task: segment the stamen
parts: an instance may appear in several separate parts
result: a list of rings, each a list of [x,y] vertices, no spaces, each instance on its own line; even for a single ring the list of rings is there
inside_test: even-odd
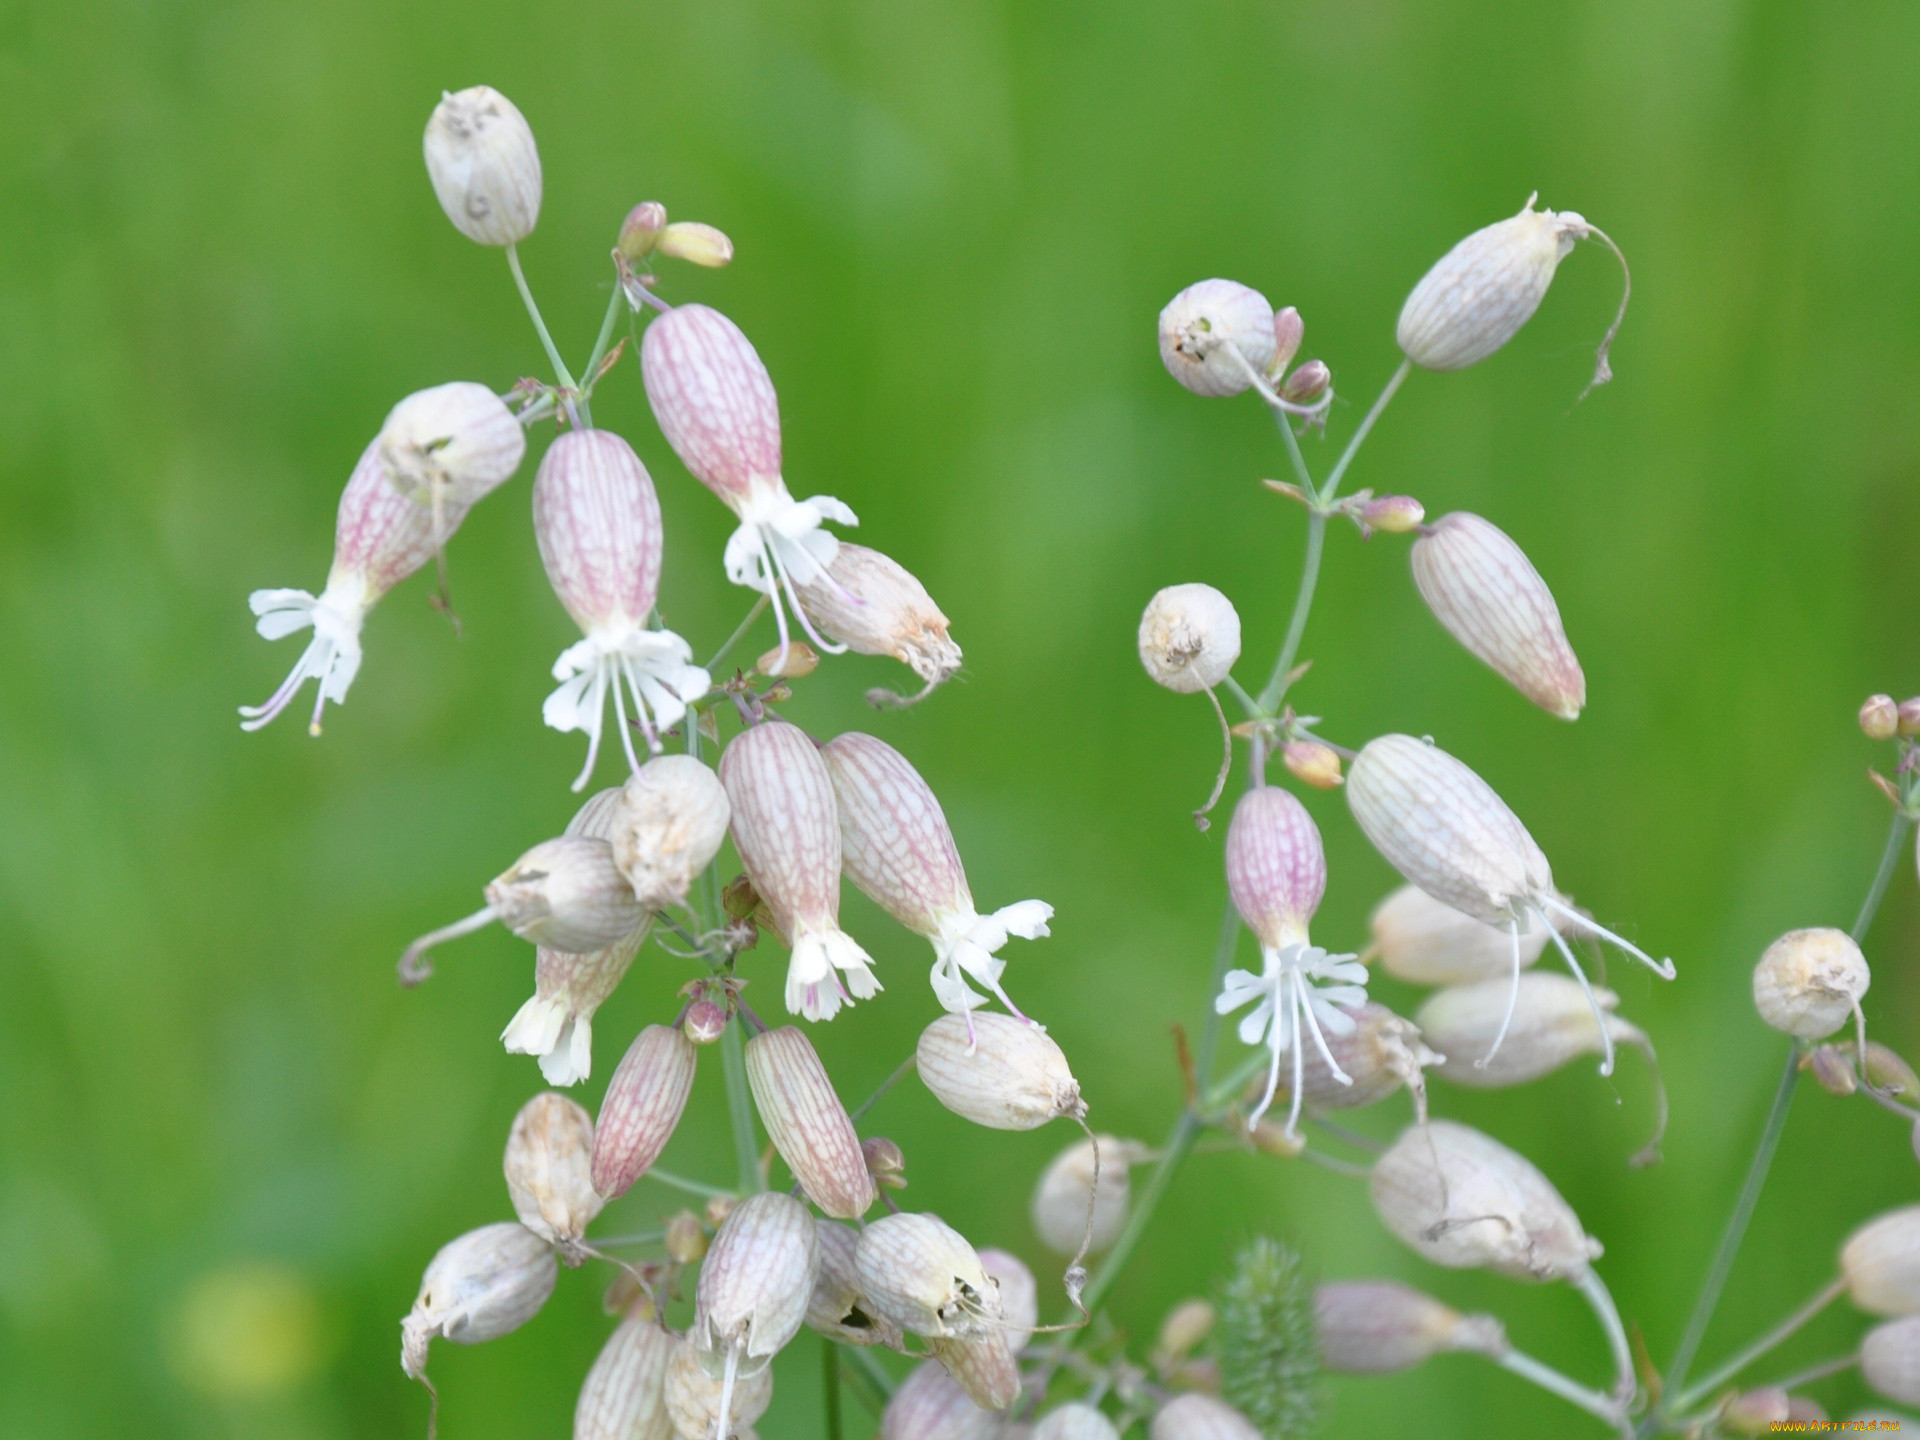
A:
[[[1302,993],[1301,1003],[1307,1025],[1315,1040],[1317,1049],[1327,1064],[1335,1080],[1345,1086],[1353,1083],[1351,1077],[1345,1073],[1331,1054],[1312,1008],[1311,985],[1296,969],[1296,986]]]
[[[571,790],[577,793],[584,789],[593,771],[601,736],[604,707],[604,673],[597,668],[590,687],[589,714],[590,718],[586,728],[589,738],[589,748],[583,769],[572,784]]]
[[[1614,1049],[1604,1013],[1581,966],[1558,931],[1536,907],[1536,913],[1547,926],[1549,936],[1559,950],[1585,994],[1602,1041],[1604,1057],[1598,1071],[1603,1077],[1611,1076],[1614,1066]]]
[[[759,547],[761,578],[767,587],[764,593],[770,597],[780,641],[775,663],[775,668],[784,668],[790,649],[790,633],[784,606],[780,597],[780,588],[768,538],[763,529],[755,526],[755,537]]]
[[[792,605],[796,617],[807,635],[823,653],[836,655],[847,653],[848,646],[828,641],[816,629],[801,604],[787,568],[780,556],[781,540],[776,536],[768,546],[775,568],[778,582],[784,589]]]
[[[1248,1118],[1249,1131],[1255,1127],[1270,1107],[1277,1089],[1281,1050],[1279,1043],[1279,1028],[1280,1024],[1279,995],[1277,989],[1270,1002],[1274,1010],[1269,1019],[1267,1042],[1270,1053],[1270,1060],[1267,1083],[1262,1098]]]
[[[635,703],[636,720],[647,742],[650,754],[660,754],[664,748],[656,732],[649,706],[644,695],[638,663],[632,656],[623,656],[620,664]]]
[[[1508,1032],[1517,1007],[1517,999],[1522,967],[1520,953],[1518,923],[1517,917],[1511,917],[1509,930],[1512,946],[1512,977],[1506,1009],[1498,1031],[1486,1055],[1474,1062],[1475,1069],[1485,1069],[1496,1055]]]
[[[615,673],[610,676],[612,693],[621,740],[632,772],[637,772],[640,766],[631,741],[631,734],[624,703],[624,697],[619,675]],[[618,662],[608,656],[600,656],[596,662],[597,673],[605,676]]]
[[[242,729],[249,732],[256,731],[272,721],[285,709],[306,679],[315,672],[314,659],[316,652],[324,648],[331,650],[331,643],[316,635],[306,648],[280,687],[262,705],[237,707],[243,717]]]
[[[1303,1107],[1304,1077],[1304,1043],[1300,1025],[1300,1011],[1308,1006],[1301,994],[1302,982],[1298,970],[1289,970],[1286,976],[1290,995],[1293,1062],[1293,1091],[1286,1131],[1289,1138],[1298,1138],[1298,1121]]]
[[[1639,960],[1664,979],[1673,980],[1678,972],[1670,958],[1656,961],[1641,949],[1587,916],[1551,897],[1544,897],[1540,902],[1591,933],[1610,942],[1624,952]],[[1558,934],[1550,924],[1550,932]]]

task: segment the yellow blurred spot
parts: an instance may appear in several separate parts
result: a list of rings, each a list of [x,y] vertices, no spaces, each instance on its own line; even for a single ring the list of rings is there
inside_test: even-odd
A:
[[[318,1302],[308,1281],[296,1271],[278,1262],[235,1262],[203,1273],[188,1286],[174,1311],[167,1342],[172,1370],[185,1385],[208,1396],[226,1399],[261,1396],[295,1387],[313,1375],[322,1362],[322,1324]]]

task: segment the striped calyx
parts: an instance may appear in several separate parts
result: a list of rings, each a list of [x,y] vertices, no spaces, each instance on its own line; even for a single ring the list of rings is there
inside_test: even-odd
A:
[[[684,1344],[651,1317],[625,1319],[604,1345],[585,1379],[575,1409],[573,1440],[670,1440],[674,1432],[665,1403],[664,1386],[667,1367],[676,1347]]]
[[[1373,948],[1384,970],[1397,978],[1418,985],[1455,985],[1511,975],[1511,940],[1507,933],[1450,907],[1410,883],[1393,892],[1374,911],[1370,923]],[[1535,964],[1547,945],[1547,929],[1537,922],[1520,935],[1520,960],[1523,967]]]
[[[798,1027],[786,1026],[756,1036],[745,1045],[745,1065],[750,1088],[769,1137],[809,1199],[826,1214],[838,1219],[857,1219],[871,1207],[877,1195],[856,1131],[811,1043]]]
[[[1501,1322],[1489,1315],[1465,1316],[1424,1292],[1390,1281],[1353,1281],[1321,1284],[1315,1292],[1315,1319],[1323,1366],[1334,1372],[1364,1374],[1388,1373],[1411,1368],[1440,1352],[1466,1351],[1498,1359],[1510,1350]]]
[[[624,786],[608,831],[616,865],[631,883],[640,902],[651,910],[663,909],[684,901],[693,883],[718,853],[727,833],[732,811],[723,786],[711,768],[689,755],[657,755],[640,768]]]
[[[922,1034],[916,1052],[917,1072],[930,1091],[949,1110],[980,1125],[1001,1130],[1031,1130],[1059,1117],[1084,1118],[1087,1108],[1064,1055],[1057,1043],[1032,1023],[992,1013],[940,1016]]]
[[[1263,945],[1275,948],[1306,943],[1309,924],[1320,903],[1326,885],[1326,864],[1319,831],[1302,804],[1288,790],[1264,785],[1247,792],[1236,805],[1227,840],[1226,863],[1229,890],[1238,912]]]
[[[822,574],[797,584],[799,599],[807,617],[823,634],[859,654],[889,656],[907,665],[927,686],[920,698],[956,673],[962,664],[962,651],[949,635],[950,623],[916,577],[881,551],[843,541]]]
[[[461,1344],[483,1343],[516,1329],[540,1310],[556,1284],[557,1260],[549,1243],[519,1223],[505,1222],[470,1231],[443,1247],[429,1264],[411,1312],[403,1320],[402,1368],[410,1378],[423,1376],[431,1340],[439,1336]]]
[[[610,1199],[622,1195],[658,1159],[678,1124],[687,1102],[696,1069],[696,1046],[676,1027],[650,1024],[637,1035],[608,1084],[595,1130],[591,1172],[594,1189]]]
[[[550,1090],[527,1101],[514,1120],[502,1164],[512,1203],[523,1225],[559,1248],[572,1265],[586,1258],[580,1244],[588,1226],[606,1202],[592,1185],[593,1122],[587,1111],[569,1098]]]
[[[436,196],[452,224],[469,239],[487,246],[510,246],[532,234],[542,203],[542,172],[534,136],[520,111],[502,94],[484,85],[444,94],[429,119],[423,141],[424,158]]]
[[[932,1338],[975,1339],[997,1330],[1002,1317],[997,1283],[987,1274],[972,1246],[960,1234],[931,1214],[899,1213],[876,1220],[862,1231],[856,1253],[856,1267],[861,1290],[877,1313],[909,1333]]]
[[[1274,311],[1264,296],[1244,285],[1223,279],[1211,279],[1193,284],[1177,294],[1160,313],[1158,328],[1160,355],[1167,370],[1182,386],[1199,395],[1213,397],[1239,394],[1264,377],[1278,350]]]
[[[757,1372],[793,1338],[805,1320],[819,1265],[819,1242],[814,1218],[800,1201],[782,1193],[764,1192],[739,1201],[720,1226],[701,1267],[696,1289],[696,1311],[690,1337],[708,1375]]]
[[[1472,365],[1499,350],[1530,319],[1544,298],[1559,263],[1591,230],[1584,218],[1573,212],[1534,211],[1532,198],[1519,214],[1480,229],[1462,240],[1425,274],[1404,303],[1395,335],[1404,353],[1416,364],[1430,370],[1449,371]]]

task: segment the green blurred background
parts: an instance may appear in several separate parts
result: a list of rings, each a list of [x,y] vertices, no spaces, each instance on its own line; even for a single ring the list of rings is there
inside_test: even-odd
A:
[[[500,932],[462,942],[423,992],[401,992],[391,962],[408,937],[471,908],[481,882],[566,820],[582,741],[540,728],[548,665],[575,633],[545,585],[527,525],[527,470],[470,518],[451,551],[459,640],[414,579],[374,614],[361,679],[316,743],[294,717],[243,737],[233,707],[266,696],[298,653],[251,634],[248,590],[322,582],[340,486],[397,398],[453,377],[505,385],[543,366],[500,259],[451,231],[423,175],[418,136],[441,89],[487,81],[515,99],[539,135],[548,199],[524,260],[566,350],[583,354],[609,290],[608,245],[626,207],[648,197],[733,235],[732,270],[668,272],[664,293],[719,304],[754,337],[780,388],[793,490],[840,495],[952,615],[969,670],[921,709],[874,717],[859,694],[907,675],[878,659],[831,663],[790,708],[816,731],[867,726],[907,751],[943,796],[984,905],[1037,895],[1058,906],[1053,939],[1012,948],[1009,987],[1065,1044],[1103,1129],[1157,1139],[1179,1103],[1169,1026],[1198,1021],[1221,898],[1220,839],[1189,824],[1219,753],[1205,705],[1151,687],[1132,653],[1139,609],[1159,585],[1205,579],[1236,599],[1256,680],[1278,640],[1296,579],[1303,518],[1254,482],[1286,464],[1260,405],[1192,397],[1157,362],[1154,314],[1185,283],[1224,274],[1297,306],[1338,379],[1337,444],[1391,371],[1399,302],[1430,261],[1534,191],[1607,227],[1635,262],[1635,298],[1608,387],[1575,404],[1620,282],[1605,252],[1583,246],[1520,339],[1476,370],[1408,384],[1350,481],[1488,514],[1520,541],[1556,590],[1593,696],[1575,727],[1538,714],[1444,637],[1414,595],[1400,539],[1334,531],[1299,701],[1343,741],[1394,728],[1429,733],[1486,774],[1528,822],[1572,894],[1681,968],[1673,986],[1616,966],[1624,1009],[1659,1045],[1675,1106],[1664,1166],[1626,1170],[1648,1124],[1649,1084],[1634,1058],[1610,1086],[1583,1063],[1524,1091],[1434,1097],[1537,1160],[1608,1247],[1602,1271],[1664,1362],[1731,1201],[1783,1054],[1746,1000],[1750,961],[1784,927],[1851,922],[1885,831],[1852,712],[1869,690],[1919,688],[1920,11],[1905,3],[1129,3],[281,4],[0,5],[0,940],[0,1433],[13,1438],[418,1435],[426,1401],[398,1372],[396,1323],[440,1242],[509,1212],[497,1162],[509,1119],[540,1078],[494,1039],[531,987],[531,948]],[[1112,1307],[1143,1333],[1258,1229],[1294,1238],[1324,1276],[1397,1275],[1505,1317],[1520,1345],[1598,1382],[1605,1352],[1573,1293],[1424,1268],[1381,1231],[1358,1183],[1305,1165],[1224,1154],[1191,1163]],[[1806,1089],[1705,1358],[1712,1361],[1818,1287],[1856,1220],[1916,1195],[1915,1159],[1892,1117]],[[605,1322],[590,1272],[568,1275],[538,1322],[487,1347],[435,1349],[449,1438],[561,1435]],[[973,1131],[907,1084],[874,1117],[908,1153],[912,1203],[1041,1263],[1024,1215],[1032,1178],[1070,1134]],[[1599,1434],[1599,1426],[1473,1360],[1448,1358],[1398,1378],[1334,1385],[1328,1435]],[[664,612],[704,656],[745,608],[718,563],[731,519],[666,450],[628,358],[594,406],[653,466],[670,529]],[[850,892],[846,913],[890,988],[815,1036],[848,1095],[865,1094],[934,1013],[923,947]],[[1872,938],[1874,1032],[1920,1048],[1920,903],[1906,862]],[[1333,873],[1316,938],[1352,948],[1392,878],[1331,795],[1311,794]],[[668,1013],[682,967],[654,949],[602,1012],[590,1105],[634,1029]],[[724,1179],[730,1153],[713,1054],[668,1163]],[[766,1437],[819,1435],[816,1350],[787,1356]],[[1863,1323],[1836,1309],[1761,1375],[1840,1351]],[[678,1198],[642,1184],[598,1228],[644,1230]],[[1837,1414],[1866,1402],[1845,1377],[1814,1389]],[[1405,1122],[1404,1097],[1357,1122],[1384,1135]],[[746,965],[771,991],[784,961],[769,945]]]

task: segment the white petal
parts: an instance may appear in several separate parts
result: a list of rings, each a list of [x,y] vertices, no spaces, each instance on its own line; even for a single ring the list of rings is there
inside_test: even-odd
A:
[[[521,1006],[500,1037],[508,1053],[544,1055],[552,1050],[568,1018],[568,1007],[562,1002],[536,994]]]
[[[775,581],[768,569],[762,553],[762,539],[760,526],[744,522],[731,535],[724,550],[723,563],[730,582],[766,594],[772,595]]]
[[[949,1012],[963,1014],[986,1003],[985,999],[967,985],[956,966],[946,959],[936,959],[930,974],[930,983],[938,1001]]]
[[[846,526],[859,526],[857,515],[846,504],[831,496],[817,495],[800,502],[801,506],[811,509],[822,520],[830,520]]]
[[[1052,906],[1045,902],[1030,899],[1014,903],[995,912],[992,917],[1009,934],[1030,940],[1050,936],[1048,924],[1054,912]]]

